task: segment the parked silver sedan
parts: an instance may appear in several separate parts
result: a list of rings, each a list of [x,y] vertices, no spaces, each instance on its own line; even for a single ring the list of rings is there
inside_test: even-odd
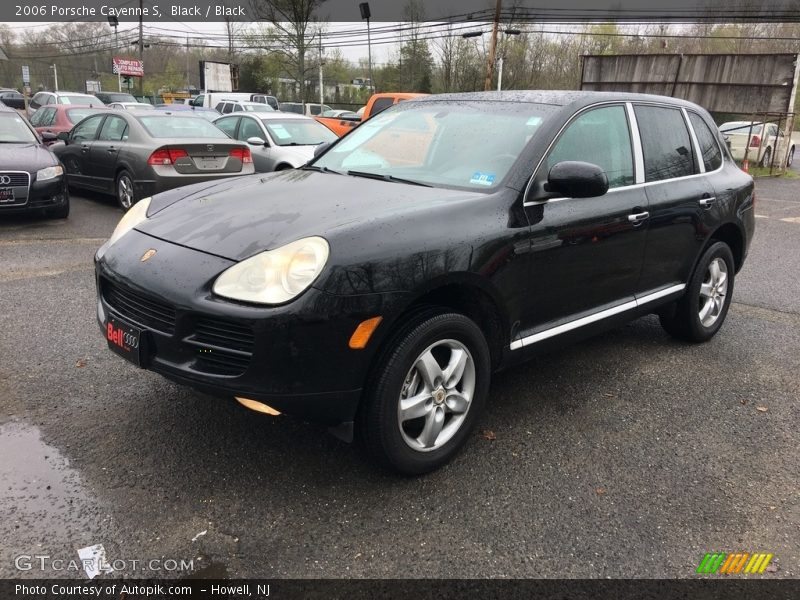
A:
[[[256,172],[267,172],[300,167],[309,161],[313,156],[315,148],[320,144],[339,139],[332,131],[312,118],[290,113],[270,112],[268,113],[239,113],[223,116],[215,120],[214,124],[234,139],[245,142],[250,145]]]

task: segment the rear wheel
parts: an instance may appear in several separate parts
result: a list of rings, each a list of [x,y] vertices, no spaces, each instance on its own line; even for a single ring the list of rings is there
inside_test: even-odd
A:
[[[129,172],[123,169],[118,175],[116,181],[116,197],[119,205],[122,209],[127,211],[137,200],[136,198],[133,180]]]
[[[689,283],[684,297],[678,301],[673,314],[661,313],[660,320],[662,327],[674,337],[691,342],[705,342],[712,338],[723,324],[731,301],[734,285],[734,276],[735,266],[730,248],[723,242],[714,242],[703,254]]]
[[[771,148],[767,148],[762,156],[761,160],[759,164],[762,167],[766,167],[770,165],[771,161],[771,156],[772,152]]]
[[[416,475],[434,470],[449,461],[461,448],[480,415],[487,396],[490,377],[489,349],[483,334],[476,324],[464,315],[433,310],[421,313],[401,327],[388,343],[387,348],[373,370],[359,417],[359,435],[370,457],[384,467],[409,475]]]
[[[786,166],[788,167],[786,168],[791,167],[794,159],[795,148],[796,147],[792,146],[787,157]]]

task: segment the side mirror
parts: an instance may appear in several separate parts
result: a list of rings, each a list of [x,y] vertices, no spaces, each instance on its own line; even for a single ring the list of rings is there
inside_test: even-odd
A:
[[[60,132],[56,137],[56,139],[60,140],[66,143],[68,143],[70,134],[70,132]]]
[[[320,144],[315,147],[313,155],[314,157],[315,158],[326,151],[331,146],[331,142],[325,142]]]
[[[60,139],[59,136],[51,132],[47,131],[41,133],[41,137],[44,142],[53,142],[59,139]]]
[[[266,146],[267,142],[262,138],[257,136],[254,136],[247,139],[246,142],[251,145],[258,146]]]
[[[602,196],[608,191],[608,180],[604,171],[597,165],[590,163],[575,161],[562,161],[553,166],[550,170],[545,188],[547,192],[556,193],[564,197],[579,198]]]

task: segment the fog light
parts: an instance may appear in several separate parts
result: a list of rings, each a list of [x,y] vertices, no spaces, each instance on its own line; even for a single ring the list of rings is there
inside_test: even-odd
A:
[[[238,397],[234,397],[238,402],[247,408],[255,411],[275,416],[282,414],[275,409],[261,402],[255,400],[244,398]]]

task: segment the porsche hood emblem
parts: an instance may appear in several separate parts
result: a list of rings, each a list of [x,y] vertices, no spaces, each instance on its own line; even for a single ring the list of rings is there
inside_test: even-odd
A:
[[[148,249],[142,256],[140,259],[140,262],[145,262],[147,261],[154,256],[157,252],[157,250],[153,249]]]

